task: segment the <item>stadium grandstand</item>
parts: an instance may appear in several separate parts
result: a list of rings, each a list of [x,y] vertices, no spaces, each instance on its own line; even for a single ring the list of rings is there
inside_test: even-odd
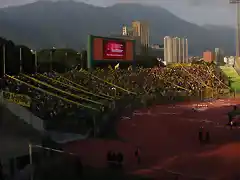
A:
[[[51,68],[44,72],[37,72],[36,64],[23,62],[17,64],[12,58],[7,62],[1,77],[2,110],[6,113],[14,113],[16,116],[11,118],[18,122],[22,119],[41,133],[35,133],[36,138],[35,142],[41,145],[35,147],[44,149],[44,147],[50,148],[63,149],[58,146],[80,139],[90,139],[94,137],[108,138],[114,136],[111,132],[115,131],[114,123],[124,116],[130,116],[136,110],[156,104],[172,103],[180,101],[197,100],[205,100],[221,98],[229,95],[230,89],[226,81],[225,77],[214,64],[173,64],[167,67],[159,67],[145,68],[141,67],[133,68],[130,65],[127,69],[122,69],[118,67],[96,68],[91,70],[87,70],[78,65],[67,72],[58,72],[51,64]],[[55,136],[61,134],[77,134],[82,136],[74,140],[65,136],[61,138]],[[40,165],[45,173],[38,172],[42,179],[47,179],[44,175],[48,174],[50,168],[46,169],[45,163]],[[40,135],[44,135],[44,142],[39,143]],[[23,51],[23,59],[27,59],[27,52]],[[59,159],[55,163],[65,166],[65,160],[63,165]],[[77,167],[80,167],[79,162],[75,162]],[[51,165],[47,166],[52,167],[53,162],[47,162]],[[33,134],[28,125],[28,131]],[[48,155],[45,161],[50,161]],[[59,174],[59,169],[54,172]],[[15,64],[11,67],[11,61]],[[63,151],[56,150],[58,153]],[[67,174],[65,177],[70,178]],[[17,67],[22,66],[22,68]]]
[[[156,68],[146,69],[140,68],[133,71],[121,69],[97,69],[91,72],[84,70],[73,70],[63,74],[55,72],[50,72],[42,74],[37,73],[29,75],[22,73],[15,76],[5,75],[2,79],[2,89],[6,97],[9,93],[16,94],[26,95],[31,103],[28,108],[32,113],[45,121],[45,125],[47,129],[53,129],[68,132],[84,134],[92,130],[95,125],[102,122],[101,118],[108,120],[112,111],[121,106],[121,111],[131,103],[140,104],[144,106],[151,101],[161,101],[162,97],[171,95],[171,97],[177,96],[211,98],[216,97],[224,93],[228,86],[222,81],[220,76],[215,72],[214,67],[210,67],[205,65],[192,65],[184,66],[179,64],[168,68]],[[71,123],[77,123],[66,125],[71,118]],[[96,132],[100,133],[100,129],[96,127]]]

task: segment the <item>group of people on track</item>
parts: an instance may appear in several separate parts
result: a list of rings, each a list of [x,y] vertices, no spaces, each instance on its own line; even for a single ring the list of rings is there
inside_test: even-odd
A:
[[[124,154],[120,152],[118,153],[117,153],[113,151],[109,151],[107,154],[107,162],[109,167],[118,167],[118,168],[123,166],[124,162]],[[139,147],[137,147],[134,153],[134,155],[136,159],[137,164],[140,164],[141,162],[141,151]]]

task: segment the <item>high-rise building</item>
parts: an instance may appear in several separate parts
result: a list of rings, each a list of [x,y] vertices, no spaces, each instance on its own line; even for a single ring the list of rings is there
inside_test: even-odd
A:
[[[188,52],[188,39],[185,39],[185,53],[186,51],[185,57],[185,61],[186,63],[190,63],[189,60],[189,59],[188,55],[189,57]]]
[[[177,63],[182,63],[183,61],[183,50],[182,39],[180,38],[178,38],[178,59]]]
[[[188,40],[184,38],[178,38],[179,43],[178,46],[179,51],[178,54],[178,63],[189,63],[188,58]]]
[[[219,48],[215,48],[215,60],[217,65],[221,65],[224,61],[223,51]]]
[[[185,48],[186,50],[185,45],[185,38],[181,38],[181,46],[182,56],[181,63],[187,63],[185,62],[186,60],[185,58],[186,56]]]
[[[132,24],[133,36],[139,36],[141,40],[141,45],[145,47],[149,47],[149,26],[147,22],[141,21],[133,21]]]
[[[188,58],[188,40],[184,38],[174,37],[174,38],[167,36],[164,39],[164,56],[167,63],[189,63]]]
[[[173,44],[172,37],[168,36],[167,35],[164,39],[164,62],[165,60],[167,64],[172,63],[173,59]]]
[[[173,52],[173,58],[172,62],[175,63],[177,63],[179,59],[179,38],[177,37],[175,37],[172,39],[173,43],[172,41],[173,48],[172,46]]]

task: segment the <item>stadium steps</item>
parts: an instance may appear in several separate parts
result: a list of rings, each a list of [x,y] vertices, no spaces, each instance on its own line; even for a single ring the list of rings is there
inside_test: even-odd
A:
[[[22,120],[26,123],[30,125],[35,129],[41,132],[44,132],[45,130],[44,125],[44,121],[40,118],[36,116],[32,113],[29,111],[24,107],[20,105],[6,101],[4,103],[6,108],[8,108],[11,112]]]
[[[24,107],[23,107],[20,105],[6,101],[4,103],[6,108],[13,114],[25,123],[32,126],[32,128],[38,131],[39,132],[47,134],[51,137],[51,139],[57,143],[61,143],[59,144],[70,142],[79,140],[86,139],[90,136],[91,130],[90,130],[84,135],[80,134],[68,133],[64,133],[53,131],[46,131],[45,127],[44,126],[44,120],[36,116]]]
[[[6,107],[1,105],[0,106],[0,156],[2,160],[6,160],[9,158],[21,156],[29,154],[28,153],[28,146],[29,142],[39,144],[41,141],[42,134],[38,131],[36,130],[30,125],[21,120]]]
[[[75,141],[86,139],[90,136],[91,130],[90,130],[84,135],[79,134],[67,133],[60,133],[53,131],[49,131],[48,134],[51,138],[54,141],[59,144],[63,144]]]

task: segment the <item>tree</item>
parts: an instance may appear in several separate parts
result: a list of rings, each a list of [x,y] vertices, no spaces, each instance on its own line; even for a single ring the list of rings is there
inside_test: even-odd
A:
[[[9,41],[3,38],[0,38],[0,65],[1,70],[0,72],[2,77],[4,73],[3,71],[5,63],[5,73],[11,75],[15,75],[19,73],[20,71],[20,67],[22,64],[22,72],[27,73],[34,73],[35,71],[35,65],[34,58],[32,54],[30,49],[28,47],[21,45],[17,46],[11,41]],[[5,57],[5,61],[4,63],[4,59]],[[5,56],[4,54],[5,52]]]
[[[52,63],[52,66],[53,70],[62,73],[68,71],[74,67],[81,63],[81,54],[71,49],[56,49],[52,55],[50,55],[51,51],[51,49],[45,49],[38,52],[38,63],[40,67],[40,69],[39,67],[40,72],[45,72],[50,70],[49,68],[49,64]],[[83,57],[85,60],[85,53],[83,53]]]

